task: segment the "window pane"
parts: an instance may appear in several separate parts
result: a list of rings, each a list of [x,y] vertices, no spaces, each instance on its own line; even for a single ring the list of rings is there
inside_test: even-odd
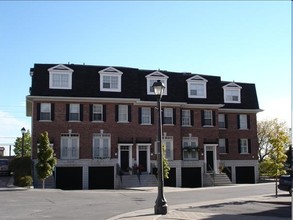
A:
[[[171,108],[164,108],[164,124],[173,124],[173,109]]]
[[[128,122],[128,106],[126,105],[119,105],[119,122]]]
[[[141,111],[141,123],[144,124],[151,124],[151,109],[149,108],[142,108]]]
[[[182,125],[191,125],[191,123],[190,110],[182,110]]]
[[[240,118],[240,129],[247,129],[247,115],[242,115],[244,114],[240,115],[239,120]]]
[[[206,110],[204,112],[204,125],[212,125],[212,111]]]
[[[226,127],[225,124],[225,115],[223,114],[219,114],[218,116],[219,128],[225,128]]]
[[[93,121],[102,121],[103,119],[103,107],[102,105],[94,104],[93,107]]]
[[[77,120],[79,120],[79,116],[80,106],[79,104],[70,104],[69,120],[79,121]]]
[[[49,103],[41,103],[40,112],[40,120],[51,120],[51,104]]]

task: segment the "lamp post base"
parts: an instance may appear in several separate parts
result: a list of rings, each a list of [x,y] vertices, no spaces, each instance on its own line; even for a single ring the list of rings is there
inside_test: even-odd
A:
[[[168,207],[167,203],[163,201],[161,201],[160,204],[156,203],[154,207],[154,213],[157,214],[166,215],[168,211],[167,207],[168,209]]]

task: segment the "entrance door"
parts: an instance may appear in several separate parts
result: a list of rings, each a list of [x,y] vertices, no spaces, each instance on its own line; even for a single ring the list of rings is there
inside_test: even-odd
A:
[[[140,171],[143,172],[147,171],[147,151],[141,151],[140,149],[139,154],[139,163]]]
[[[214,170],[214,160],[213,153],[214,155],[213,151],[206,151],[207,161],[207,172],[213,172]]]
[[[121,150],[120,155],[121,155],[120,160],[120,165],[122,170],[126,172],[128,171],[129,167],[129,151],[127,150],[128,151],[124,150]]]

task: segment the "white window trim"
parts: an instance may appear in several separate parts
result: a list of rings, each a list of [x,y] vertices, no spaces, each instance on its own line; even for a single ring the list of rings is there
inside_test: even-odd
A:
[[[147,94],[150,95],[155,95],[155,94],[152,90],[151,92],[151,88],[153,84],[152,82],[151,84],[151,81],[155,81],[159,80],[165,85],[165,89],[164,90],[163,95],[167,95],[167,90],[168,86],[167,85],[167,81],[169,77],[159,71],[156,71],[146,76],[147,82]]]
[[[101,104],[93,104],[92,107],[92,116],[91,116],[92,118],[92,122],[104,122],[103,119],[104,118],[103,105]],[[94,117],[95,113],[98,114],[95,112],[94,111],[94,106],[99,106],[101,109],[101,120],[95,120]]]
[[[203,117],[205,123],[206,118],[205,117],[205,113],[208,112],[211,114],[211,119],[210,117],[211,123],[212,124],[208,124],[210,125],[204,123],[203,127],[214,127],[213,122],[213,111],[211,110],[204,110],[204,119]]]
[[[208,81],[209,80],[207,80],[202,77],[198,75],[196,75],[186,80],[188,85],[187,90],[188,88],[188,98],[207,98],[207,89],[206,85]],[[192,95],[191,92],[191,86],[193,85],[203,85],[204,89],[203,94],[201,95]]]
[[[120,71],[115,68],[111,67],[106,68],[98,72],[100,75],[100,91],[113,92],[121,92],[122,88],[121,84],[121,80],[123,72]],[[104,88],[103,85],[103,78],[104,76],[108,76],[113,77],[111,76],[118,77],[118,87],[116,88]]]
[[[48,69],[49,73],[49,88],[52,89],[72,89],[72,76],[73,70],[61,64],[58,65]],[[68,86],[66,87],[58,86],[54,86],[53,83],[53,78],[55,74],[62,75],[67,75],[68,77]]]
[[[163,125],[174,125],[174,117],[173,113],[174,109],[172,108],[164,108],[163,114],[163,123],[164,121]],[[171,112],[171,117],[169,117],[173,120],[172,121],[171,123],[166,123],[165,119],[164,118],[165,118],[165,114],[167,109],[169,109],[167,110]]]
[[[188,146],[192,146],[191,142],[195,142],[195,148],[198,148],[198,137],[194,137],[190,136],[188,137],[183,137],[182,139],[183,155],[183,160],[199,160],[199,154],[197,149],[192,149],[193,152],[195,152],[195,157],[192,157],[192,152],[190,152],[186,149],[183,148],[185,147],[184,144],[186,142],[188,142]],[[185,157],[184,151],[185,152],[187,152],[188,157]]]
[[[128,123],[129,122],[128,113],[129,115],[128,109],[129,111],[128,105],[118,105],[118,123]],[[120,117],[121,113],[121,108],[122,106],[126,107],[126,114],[125,112],[126,116],[126,119],[125,120],[121,120],[121,115]]]
[[[239,117],[239,129],[242,130],[248,130],[248,116],[245,114],[240,114]]]
[[[52,108],[51,103],[40,103],[40,113],[39,111],[40,116],[40,120],[38,121],[44,121],[42,122],[46,121],[47,122],[52,121],[51,115],[52,111]],[[45,106],[43,105],[48,105],[50,110],[48,111],[50,112],[43,112],[42,110],[42,106]],[[49,119],[42,119],[41,117],[42,113],[48,113],[49,115]]]
[[[79,159],[79,148],[80,150],[79,144],[80,140],[79,138],[79,134],[69,133],[67,134],[61,134],[60,146],[61,150],[61,154],[60,159],[64,159],[69,160]],[[70,144],[68,145],[69,147],[69,149],[67,149],[67,154],[69,155],[65,156],[64,156],[62,152],[63,152],[63,146],[61,145],[62,141],[62,138],[66,138],[67,137]],[[70,153],[72,150],[72,141],[73,139],[77,139],[77,156],[75,157],[72,156],[72,153]]]
[[[94,133],[93,136],[93,158],[96,159],[107,159],[111,158],[111,134],[105,133]],[[95,139],[98,139],[101,145],[102,140],[104,139],[108,139],[108,147],[107,145],[108,151],[108,157],[96,157],[94,153],[95,151],[95,147],[94,142],[95,144]],[[99,152],[103,154],[103,148],[102,146],[100,150],[99,148]]]
[[[174,152],[173,136],[165,136],[165,134],[162,138],[162,147],[165,143],[166,145],[166,142],[170,142],[170,157],[167,157],[167,153],[166,154],[166,158],[169,160],[173,160],[174,158],[174,154],[173,150]],[[166,147],[167,148],[167,144]],[[167,151],[167,149],[165,150]]]
[[[218,142],[219,150],[219,154],[227,154],[227,146],[226,139],[224,138],[219,138],[219,144]],[[223,141],[224,145],[225,146],[220,145],[220,140],[225,140]],[[225,152],[221,152],[220,148],[225,148]]]
[[[225,119],[226,115],[221,113],[219,113],[218,116],[218,123],[219,129],[226,129],[227,124],[226,126],[226,120]],[[222,122],[224,124],[224,127],[219,126],[221,125]],[[223,118],[222,119],[224,120],[222,121],[220,119],[222,116]]]
[[[141,125],[151,125],[152,123],[152,111],[150,107],[142,107],[141,110],[141,116],[140,114],[141,120]],[[149,122],[150,123],[144,123],[143,120],[143,110],[147,110],[148,108],[149,112],[149,115],[147,115]]]
[[[81,115],[81,111],[80,107],[81,108],[80,104],[72,103],[70,103],[69,106],[69,113],[68,111],[69,117],[68,115],[69,122],[80,122]],[[78,115],[78,119],[76,120],[70,118],[70,117],[72,113],[77,114],[77,113],[73,112],[71,112],[71,108],[73,105],[78,106]]]
[[[249,154],[249,145],[248,147],[249,143],[248,139],[240,139],[240,154]],[[244,141],[246,141],[246,146],[242,145],[243,140]],[[246,152],[245,152],[241,149],[246,148]]]
[[[187,109],[182,109],[182,114],[181,112],[182,116],[181,121],[182,127],[191,127],[192,126],[191,117],[192,119],[191,114],[191,110]],[[189,119],[188,117],[189,123],[187,124],[185,124],[183,119],[184,117],[183,116],[183,112],[189,112]]]
[[[222,87],[224,91],[224,102],[227,103],[241,103],[241,91],[242,87],[233,82],[231,83],[230,83]],[[237,93],[238,99],[237,101],[229,100],[227,98],[227,92],[229,91],[236,91]]]

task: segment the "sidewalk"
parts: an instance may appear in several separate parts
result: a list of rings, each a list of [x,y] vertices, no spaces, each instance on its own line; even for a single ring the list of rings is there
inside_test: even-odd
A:
[[[291,204],[291,197],[287,196],[280,196],[276,198],[271,194],[269,195],[257,196],[253,196],[244,198],[219,200],[210,202],[202,202],[169,206],[167,215],[154,215],[154,209],[146,209],[122,214],[108,219],[109,220],[120,220],[124,219],[141,220],[201,220],[205,219],[222,220],[250,220],[254,219],[261,220],[288,220],[292,218],[284,216],[281,216],[273,212],[277,207],[282,208],[290,202]],[[265,211],[264,207],[270,209]],[[259,212],[265,212],[263,214]]]

